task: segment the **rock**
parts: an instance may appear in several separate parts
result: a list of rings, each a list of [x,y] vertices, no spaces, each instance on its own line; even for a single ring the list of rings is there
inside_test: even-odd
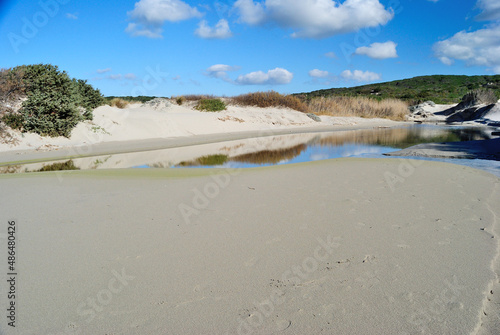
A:
[[[313,113],[308,113],[307,116],[313,120],[317,122],[321,122],[321,118],[315,114]]]

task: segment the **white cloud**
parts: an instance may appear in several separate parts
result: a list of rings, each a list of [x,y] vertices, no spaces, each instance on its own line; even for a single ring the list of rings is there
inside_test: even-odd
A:
[[[477,19],[487,21],[492,20],[496,20],[500,19],[500,1],[496,0],[478,0],[477,5],[483,12],[477,16]]]
[[[381,75],[373,72],[367,71],[364,72],[360,70],[354,70],[353,72],[349,70],[346,70],[342,72],[340,76],[344,79],[349,81],[366,82],[370,82],[375,81],[381,79]]]
[[[274,68],[276,69],[270,70],[266,73],[262,71],[258,71],[249,73],[245,75],[241,75],[236,79],[236,83],[243,85],[278,85],[287,84],[291,82],[293,78],[293,74],[287,70],[282,68]]]
[[[378,59],[396,58],[398,57],[396,49],[397,44],[391,41],[388,41],[384,43],[372,43],[369,47],[363,46],[365,47],[360,47],[356,49],[355,54],[360,55],[365,55],[371,58]]]
[[[324,56],[328,58],[332,58],[333,59],[337,58],[337,55],[333,52],[327,52]]]
[[[240,21],[252,25],[262,24],[266,17],[266,14],[263,7],[261,3],[256,3],[252,0],[239,0],[235,2],[234,7],[239,11],[240,17]]]
[[[228,76],[227,72],[231,72],[236,71],[240,69],[240,67],[236,66],[232,66],[224,64],[217,64],[210,66],[206,71],[206,75],[210,77],[221,79],[225,81],[233,83],[234,81],[228,77]]]
[[[291,36],[298,38],[325,38],[338,34],[356,31],[362,28],[384,25],[394,17],[393,9],[387,9],[377,0],[346,0],[342,3],[331,0],[266,0],[262,2],[255,2],[251,0],[238,0],[234,6],[240,16],[240,21],[252,25],[257,25],[265,23],[273,23],[283,28],[295,30]]]
[[[162,29],[158,27],[153,27],[145,28],[135,23],[129,23],[129,24],[125,30],[128,33],[133,36],[139,36],[151,38],[162,38]]]
[[[202,38],[211,39],[222,39],[229,38],[233,35],[229,27],[227,20],[221,19],[213,28],[209,26],[205,20],[201,21],[198,28],[195,32],[195,34]]]
[[[109,68],[104,68],[106,69],[98,69],[96,72],[100,74],[107,73],[105,72],[109,72],[113,69]]]
[[[317,78],[324,78],[329,76],[330,75],[328,71],[323,71],[318,69],[314,69],[308,72],[308,73],[310,77]]]
[[[66,18],[74,20],[77,20],[78,18],[77,13],[74,14],[70,13],[66,13]]]
[[[161,27],[166,21],[171,22],[176,22],[194,18],[200,18],[202,15],[197,9],[190,6],[186,3],[180,0],[141,0],[135,3],[135,8],[127,13],[132,21],[125,30],[133,36],[143,36],[151,38],[157,38],[161,37],[162,30]]]
[[[467,32],[463,31],[459,32],[450,38],[436,43],[433,48],[437,58],[441,60],[444,64],[449,65],[453,63],[453,60],[462,60],[469,66],[485,66],[491,68],[495,73],[499,73],[500,63],[500,32],[500,25],[497,25],[471,32]]]
[[[106,77],[107,79],[114,80],[128,80],[132,81],[137,80],[137,76],[136,75],[132,73],[129,73],[124,75],[120,74],[111,74]]]

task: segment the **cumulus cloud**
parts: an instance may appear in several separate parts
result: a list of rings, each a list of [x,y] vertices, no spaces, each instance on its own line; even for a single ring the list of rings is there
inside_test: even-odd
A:
[[[342,72],[340,76],[345,80],[349,81],[366,82],[370,82],[378,80],[382,79],[381,78],[380,74],[368,71],[354,70],[353,72],[349,70],[346,70]]]
[[[225,81],[233,83],[234,81],[228,77],[228,72],[238,71],[241,68],[237,66],[232,66],[224,64],[216,64],[211,66],[207,69],[206,70],[205,74],[210,77],[221,79]]]
[[[134,36],[143,36],[151,38],[161,38],[162,27],[165,22],[176,22],[194,18],[199,18],[203,16],[197,9],[180,0],[141,0],[136,2],[133,10],[128,12],[128,16],[132,21],[126,29],[126,32]]]
[[[258,71],[249,73],[245,75],[239,75],[235,82],[242,85],[278,85],[287,84],[291,82],[293,78],[293,74],[287,70],[282,68],[274,68],[276,69],[270,70],[266,73],[262,71]]]
[[[324,38],[339,34],[356,31],[362,28],[384,25],[394,17],[393,9],[387,9],[377,0],[346,0],[342,3],[331,0],[266,0],[262,2],[256,2],[252,0],[238,0],[233,6],[239,14],[240,21],[251,25],[258,25],[266,23],[272,23],[286,29],[294,30],[291,36],[297,38]]]
[[[221,19],[216,25],[215,27],[210,27],[205,20],[201,21],[198,28],[195,32],[196,35],[202,38],[211,39],[222,39],[229,38],[233,35],[229,27],[227,20]]]
[[[324,78],[329,76],[330,75],[328,71],[323,71],[318,69],[314,69],[308,72],[308,73],[310,77],[317,78]]]
[[[363,46],[365,47],[360,47],[356,49],[355,54],[360,55],[365,55],[371,58],[378,59],[396,58],[398,57],[396,49],[397,44],[391,41],[388,41],[384,43],[372,43],[369,47]]]
[[[497,0],[478,0],[477,5],[482,11],[483,12],[476,17],[479,20],[489,21],[490,20],[499,20],[500,18],[500,2]]]
[[[463,31],[459,32],[450,38],[436,43],[433,48],[436,56],[442,62],[447,65],[451,65],[455,59],[463,61],[469,66],[485,66],[490,68],[496,73],[500,73],[500,59],[498,56],[500,53],[500,24],[471,32],[467,32]]]
[[[263,23],[266,18],[266,14],[263,5],[260,3],[256,3],[252,0],[239,0],[235,2],[234,7],[238,12],[239,10],[240,17],[239,21],[245,23],[252,25],[257,25]]]

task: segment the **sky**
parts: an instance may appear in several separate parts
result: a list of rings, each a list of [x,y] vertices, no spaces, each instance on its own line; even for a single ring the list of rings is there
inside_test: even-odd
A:
[[[500,75],[500,0],[272,0],[136,0],[86,1],[64,0],[18,1],[0,0],[0,68],[8,68],[26,64],[54,64],[74,78],[85,79],[105,95],[126,96],[144,95],[169,97],[190,94],[211,94],[221,96],[232,96],[249,92],[274,90],[286,94],[336,87],[348,87],[434,74],[477,75]]]

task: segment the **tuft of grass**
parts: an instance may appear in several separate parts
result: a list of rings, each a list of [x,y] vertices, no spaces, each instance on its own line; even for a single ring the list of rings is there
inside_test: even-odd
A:
[[[266,92],[258,92],[245,94],[241,95],[231,98],[231,103],[242,106],[255,106],[263,108],[270,107],[281,107],[290,108],[298,111],[305,112],[309,112],[308,106],[298,98],[294,96],[290,95],[283,95],[277,92],[273,91]]]
[[[57,171],[74,170],[80,170],[80,168],[76,167],[74,164],[73,160],[69,160],[65,162],[55,163],[54,163],[50,165],[43,166],[42,168],[37,171],[39,172]]]
[[[319,115],[340,116],[353,116],[367,118],[384,118],[399,121],[405,120],[408,113],[408,103],[397,99],[385,99],[380,101],[365,97],[331,96],[333,97],[326,97],[315,98],[309,101],[308,106],[312,113]]]
[[[200,100],[195,108],[201,111],[216,112],[221,111],[226,109],[226,104],[220,99],[216,99],[210,98],[208,99],[202,99]]]
[[[115,107],[122,109],[128,106],[130,102],[124,99],[120,98],[114,98],[109,102],[110,106]]]
[[[181,97],[177,97],[175,100],[176,102],[180,107],[180,105],[184,105],[183,104],[186,100],[187,99],[183,96],[179,96]]]

